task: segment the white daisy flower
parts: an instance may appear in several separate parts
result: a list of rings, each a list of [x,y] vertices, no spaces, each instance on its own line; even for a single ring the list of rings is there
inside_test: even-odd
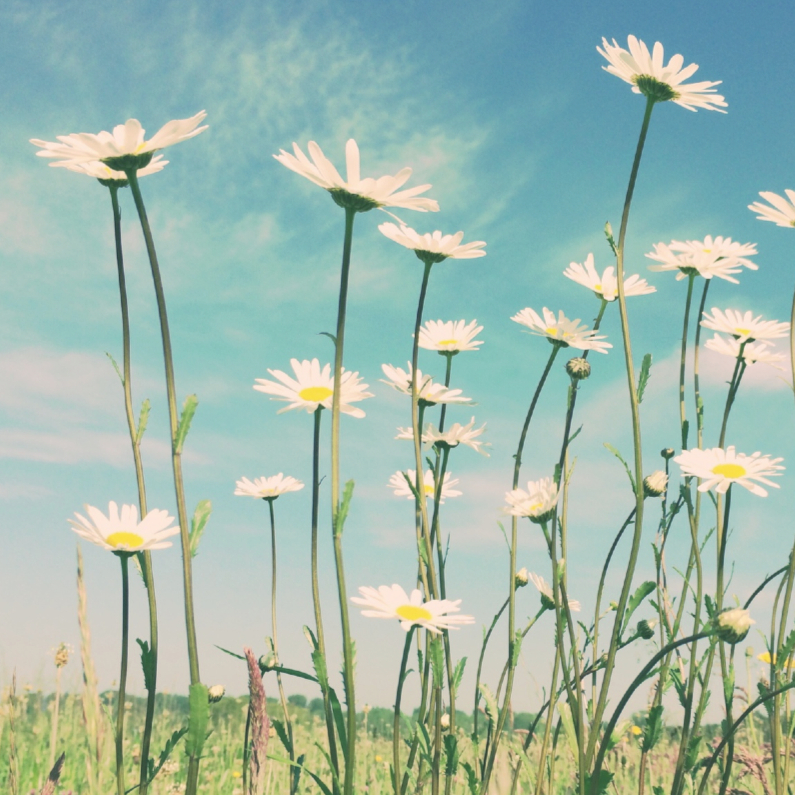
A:
[[[503,510],[510,515],[529,518],[533,522],[539,524],[549,520],[553,514],[560,495],[556,484],[552,478],[545,478],[538,481],[528,481],[526,491],[522,489],[516,489],[506,493],[507,507]]]
[[[304,488],[304,483],[291,476],[285,477],[282,472],[274,476],[256,478],[253,482],[244,477],[236,483],[235,496],[247,496],[269,500],[278,498],[281,494],[300,490]]]
[[[274,158],[290,169],[330,192],[335,201],[342,206],[350,206],[362,212],[378,207],[399,207],[423,212],[440,210],[436,200],[417,196],[431,188],[430,183],[406,190],[397,191],[411,176],[412,168],[405,167],[394,176],[383,176],[377,179],[361,178],[359,149],[354,139],[349,139],[346,144],[347,181],[343,180],[333,165],[314,141],[308,142],[308,150],[312,160],[310,161],[297,144],[293,143],[294,155],[282,150]]]
[[[172,542],[164,540],[179,533],[181,528],[172,525],[173,519],[166,510],[151,509],[143,520],[138,521],[138,510],[136,506],[123,504],[120,511],[115,501],[109,501],[109,513],[107,517],[95,506],[85,505],[89,519],[76,512],[77,521],[69,519],[72,529],[84,539],[115,553],[132,553],[145,550],[166,548],[172,546]]]
[[[740,283],[731,275],[741,272],[743,266],[751,270],[758,270],[758,266],[747,257],[757,254],[755,244],[743,244],[721,236],[713,238],[709,235],[702,241],[673,241],[668,245],[661,243],[655,244],[654,251],[645,256],[661,264],[649,266],[649,271],[678,271],[676,278],[682,280],[694,272],[706,279],[718,277],[735,284]]]
[[[766,477],[779,476],[784,467],[777,464],[784,458],[771,459],[757,451],[750,456],[736,452],[734,445],[727,448],[695,449],[684,451],[673,459],[680,467],[684,475],[697,477],[703,480],[697,489],[703,493],[713,488],[720,494],[725,493],[733,483],[737,483],[758,496],[767,496],[767,491],[753,481],[757,481],[778,489],[778,484],[772,482]]]
[[[775,321],[762,321],[762,316],[753,317],[751,311],[747,311],[743,314],[736,310],[728,309],[724,312],[714,307],[712,307],[712,315],[704,311],[701,325],[709,329],[733,335],[739,342],[772,339],[784,337],[789,333],[790,323]]]
[[[409,469],[405,473],[400,470],[391,476],[388,486],[393,489],[395,496],[404,496],[411,500],[416,499],[406,479],[406,475],[414,486],[416,483],[416,471]],[[451,479],[451,472],[446,472],[443,480],[440,504],[444,504],[446,498],[460,496],[463,493],[452,488],[459,483],[459,479]],[[425,470],[423,479],[426,498],[434,499],[436,487],[433,470]]]
[[[286,401],[291,404],[277,412],[281,413],[293,409],[304,409],[311,414],[320,406],[331,410],[334,385],[334,379],[331,373],[331,364],[326,364],[321,371],[319,360],[315,358],[311,361],[305,360],[300,362],[296,359],[291,359],[291,365],[295,374],[295,380],[282,371],[269,369],[268,372],[282,383],[278,383],[264,379],[257,379],[253,389],[276,396],[271,399]],[[368,384],[363,383],[357,372],[343,370],[341,380],[340,411],[358,418],[365,417],[364,411],[349,404],[374,396],[366,391]]]
[[[666,66],[663,62],[664,54],[663,45],[656,41],[651,54],[644,43],[631,34],[628,38],[629,51],[620,47],[614,39],[612,45],[603,37],[602,44],[604,49],[597,47],[597,51],[611,64],[602,68],[633,86],[633,92],[640,93],[656,102],[671,101],[689,110],[695,111],[700,108],[725,112],[722,108],[728,107],[724,97],[716,93],[714,87],[722,82],[682,83],[697,71],[699,65],[691,64],[683,68],[684,58],[679,54],[673,55]]]
[[[457,629],[457,625],[470,624],[474,623],[474,617],[466,615],[450,615],[459,612],[461,600],[431,600],[423,603],[422,594],[418,589],[414,589],[409,597],[399,584],[388,586],[383,585],[378,588],[363,586],[359,588],[360,597],[350,597],[353,603],[368,608],[362,611],[362,616],[388,619],[397,618],[401,623],[401,627],[407,632],[415,625],[422,627],[438,635],[442,629]]]
[[[756,213],[759,220],[770,221],[781,227],[795,227],[795,191],[786,189],[787,199],[773,192],[760,192],[760,196],[768,202],[771,207],[760,202],[755,202],[747,207]]]
[[[487,244],[483,241],[476,241],[464,245],[460,245],[464,233],[460,231],[453,235],[442,235],[441,231],[419,235],[414,229],[404,225],[398,226],[390,222],[386,222],[378,226],[379,231],[390,239],[414,251],[419,259],[437,263],[449,258],[461,259],[478,258],[486,255],[486,251],[480,250]]]
[[[164,125],[148,142],[144,139],[145,131],[137,119],[129,119],[125,124],[114,127],[113,132],[102,131],[98,134],[85,133],[57,136],[59,143],[49,142],[38,139],[31,139],[31,143],[41,148],[37,155],[75,163],[101,161],[116,169],[128,164],[122,159],[127,158],[129,162],[137,162],[141,168],[149,164],[155,151],[196,136],[206,129],[208,125],[197,127],[207,116],[205,110],[188,119],[173,120]],[[63,163],[54,162],[49,165],[57,166]]]
[[[580,326],[580,319],[568,320],[561,309],[557,319],[552,311],[543,307],[543,320],[532,308],[525,308],[510,319],[527,327],[534,334],[547,337],[551,342],[561,344],[565,347],[571,346],[584,350],[593,350],[600,353],[607,353],[607,349],[612,348],[612,344],[601,341],[607,337],[588,329],[586,325]]]
[[[554,603],[552,587],[547,583],[543,577],[530,571],[529,577],[539,592],[542,604],[546,609],[554,609],[555,605]],[[581,605],[578,600],[568,599],[568,605],[571,611],[581,611]]]
[[[438,403],[471,403],[471,398],[463,397],[460,389],[450,389],[442,384],[434,383],[431,376],[424,375],[418,368],[416,375],[417,390],[420,401],[428,405],[434,405]],[[380,380],[402,393],[411,396],[412,392],[412,366],[408,362],[408,372],[386,364],[382,365],[382,370],[389,380]]]
[[[450,447],[455,447],[462,444],[488,457],[488,453],[481,449],[484,443],[475,439],[485,431],[485,422],[480,428],[474,429],[475,420],[473,416],[469,424],[463,425],[455,422],[448,430],[441,432],[432,424],[428,425],[422,437],[423,443],[446,445]],[[413,439],[413,432],[411,438]]]
[[[437,351],[441,354],[456,354],[462,351],[475,351],[483,344],[483,340],[474,340],[475,336],[482,330],[484,326],[478,326],[476,319],[467,324],[464,320],[456,321],[437,321],[429,320],[420,328],[418,346],[424,349]]]
[[[742,352],[744,361],[748,364],[752,364],[760,362],[769,364],[777,369],[782,370],[776,363],[785,359],[782,354],[772,352],[772,346],[768,343],[746,343]],[[716,333],[713,338],[705,342],[705,347],[713,351],[736,359],[740,355],[741,341],[735,337],[725,338]]]
[[[600,277],[595,268],[593,254],[590,252],[584,263],[571,262],[569,266],[562,274],[567,277],[593,291],[598,297],[608,301],[614,301],[617,296],[617,280],[614,274],[615,270],[613,266],[608,267]],[[633,275],[624,280],[624,291],[626,297],[649,294],[656,292],[656,288],[649,285],[645,279],[641,279],[638,275]]]

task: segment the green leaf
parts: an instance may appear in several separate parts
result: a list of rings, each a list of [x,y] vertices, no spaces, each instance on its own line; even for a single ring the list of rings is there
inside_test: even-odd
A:
[[[433,765],[431,740],[426,727],[421,721],[417,725],[418,732],[417,736],[419,741],[420,755],[429,765]]]
[[[795,649],[795,630],[792,630],[784,643],[781,647],[775,658],[775,668],[778,673],[786,666],[792,663],[791,658]]]
[[[609,443],[605,442],[604,445],[623,465],[629,479],[634,494],[636,490],[634,478],[629,466],[617,449]]]
[[[765,698],[771,691],[769,687],[761,680],[757,682],[757,687],[760,697]],[[768,699],[762,702],[767,714],[768,718],[772,719],[774,703],[772,699]]]
[[[517,666],[521,650],[523,635],[522,630],[516,630],[515,635],[514,642],[511,649],[511,667],[514,668]]]
[[[644,355],[641,366],[641,370],[639,376],[637,390],[637,399],[639,404],[642,403],[643,398],[649,379],[652,360],[652,355],[648,353]]]
[[[467,660],[467,657],[463,657],[456,665],[453,673],[452,692],[457,692],[463,675]]]
[[[730,665],[726,676],[723,680],[723,690],[725,703],[732,703],[734,694],[735,684],[735,671],[733,663]]]
[[[316,673],[317,679],[322,689],[328,688],[328,676],[325,657],[320,650],[316,649],[311,655],[314,669]]]
[[[625,613],[622,629],[622,634],[628,626],[631,616],[640,605],[646,597],[656,590],[656,583],[652,581],[645,581],[637,588],[635,592],[629,600]]]
[[[687,442],[689,433],[689,421],[685,419],[682,425],[682,448],[686,450],[688,446]]]
[[[229,655],[241,660],[246,660],[245,656],[231,651],[222,647],[215,645],[216,648]]]
[[[294,762],[288,758],[286,758],[273,754],[268,753],[267,758],[271,760],[292,766],[304,771],[314,780],[321,790],[324,795],[332,795],[331,789],[314,773],[306,768],[302,763],[304,755]],[[325,751],[321,748],[325,755]]]
[[[690,739],[685,757],[684,766],[685,771],[691,770],[697,762],[700,751],[701,744],[703,739],[702,735],[695,735]]]
[[[199,758],[207,735],[207,726],[210,712],[207,686],[199,682],[191,684],[189,688],[189,722],[186,740],[186,753],[192,758]]]
[[[287,752],[292,756],[293,750],[289,737],[283,722],[277,719],[271,719],[271,723],[274,727],[278,736]]]
[[[479,790],[477,774],[469,762],[462,762],[461,765],[466,773],[467,785],[469,789],[470,795],[478,795]]]
[[[147,691],[151,691],[155,687],[156,669],[156,659],[154,653],[149,647],[148,642],[137,638],[136,641],[140,647],[141,651],[141,662],[143,673],[145,687]]]
[[[599,771],[599,773],[595,791],[596,795],[606,795],[609,786],[613,780],[614,774],[603,769]],[[589,793],[593,793],[592,786],[592,774],[586,772],[585,777],[585,791]]]
[[[171,736],[166,742],[164,749],[160,753],[157,765],[155,766],[154,760],[150,757],[148,761],[147,784],[151,784],[154,779],[162,768],[179,741],[188,731],[188,727],[184,727],[173,732]]]
[[[319,335],[327,336],[330,340],[331,339],[336,349],[337,340],[336,342],[336,336],[331,333],[327,332],[320,332]]]
[[[303,763],[306,757],[306,754],[302,754],[297,757],[296,763],[293,767],[291,773],[291,792],[298,792],[298,787],[300,780],[301,773],[303,769]]]
[[[445,757],[445,776],[450,777],[455,775],[457,771],[459,762],[459,751],[457,745],[457,736],[447,733],[443,737]]]
[[[123,376],[117,363],[114,358],[110,353],[106,351],[106,355],[110,361],[117,375],[123,386],[124,386],[125,382]]]
[[[499,711],[495,697],[486,684],[480,683],[478,688],[486,704],[485,710],[491,727],[493,728],[496,723],[499,713]]]
[[[672,667],[669,670],[669,678],[675,687],[680,704],[684,709],[686,706],[686,685],[678,668]]]
[[[571,751],[575,759],[578,757],[579,750],[578,745],[576,732],[574,727],[574,723],[570,705],[566,702],[561,701],[557,703],[557,707],[564,730],[565,735]]]
[[[136,446],[140,445],[147,426],[151,405],[149,399],[145,399],[142,404],[135,436],[135,442]]]
[[[444,656],[441,641],[438,637],[434,637],[431,641],[430,648],[430,656],[433,678],[433,686],[439,688],[443,687],[444,681]]]
[[[196,557],[200,541],[212,511],[212,505],[210,500],[201,500],[197,505],[191,521],[191,527],[189,537],[189,542],[191,557]]]
[[[644,753],[651,751],[661,738],[663,728],[662,719],[663,705],[657,705],[651,708],[644,730],[643,743],[642,749]]]
[[[340,702],[333,687],[329,687],[328,690],[334,721],[337,731],[345,760],[347,763],[348,748],[346,726],[344,717]]]
[[[182,449],[190,427],[191,422],[198,406],[198,399],[196,395],[189,395],[185,400],[175,436],[174,441],[174,451],[178,454],[182,452]]]
[[[344,487],[342,501],[338,510],[334,524],[334,533],[335,537],[341,536],[343,532],[345,522],[347,518],[355,484],[353,480],[348,480]]]

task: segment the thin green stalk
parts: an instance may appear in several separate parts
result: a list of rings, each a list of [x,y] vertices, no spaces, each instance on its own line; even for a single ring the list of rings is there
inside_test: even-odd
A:
[[[481,696],[479,687],[480,685],[483,663],[487,646],[493,631],[502,614],[509,605],[510,597],[508,597],[493,618],[490,626],[484,637],[481,648],[476,675],[474,697],[473,720],[473,728],[472,739],[476,746],[478,741],[478,732],[477,734],[479,712],[478,707]]]
[[[407,633],[400,669],[394,709],[393,734],[393,783],[395,795],[401,795],[400,754],[401,737],[400,726],[402,692],[405,679],[407,675],[406,671],[415,625],[412,625]]]
[[[277,665],[281,665],[278,650],[276,597],[277,593],[277,558],[275,516],[273,504],[276,498],[266,498],[269,510],[271,537],[271,555],[272,561],[271,582],[271,608],[272,642],[273,651]],[[290,746],[288,750],[291,762],[295,762],[295,755],[293,729],[288,709],[280,671],[276,671],[277,683],[288,738]],[[294,794],[294,776],[290,775],[290,795]]]
[[[694,396],[696,412],[697,428],[697,445],[700,450],[703,446],[703,408],[701,404],[699,363],[700,351],[700,340],[702,329],[699,321],[696,326],[696,330],[694,344]],[[712,280],[705,279],[705,281],[697,317],[699,319],[703,316],[707,295]]]
[[[643,489],[643,468],[639,408],[624,288],[624,252],[629,213],[644,145],[654,104],[653,98],[648,98],[624,205],[616,255],[617,300],[619,304],[633,431],[635,481],[636,485],[636,515],[632,545],[623,586],[619,599],[605,670],[593,721],[593,726],[599,726],[607,704],[608,693],[614,667],[617,644],[625,607],[628,600],[642,536],[644,494]],[[585,761],[588,766],[593,756],[598,733],[594,731],[590,737]]]
[[[129,612],[129,588],[128,563],[129,553],[117,553],[121,564],[122,580],[122,632],[121,659],[117,707],[116,734],[115,740],[117,795],[124,795],[125,791],[124,780],[124,751],[123,746],[127,672],[128,660]]]
[[[344,795],[353,795],[357,731],[356,726],[356,714],[353,648],[351,637],[347,594],[342,555],[342,536],[343,528],[339,520],[340,503],[339,444],[340,414],[345,325],[353,229],[356,209],[345,207],[345,231],[342,260],[337,323],[335,341],[334,386],[332,401],[331,440],[331,480],[333,544],[340,611],[343,646],[343,675],[347,709],[347,748],[344,787]]]
[[[696,273],[689,273],[682,334],[681,347],[679,377],[679,396],[680,424],[682,431],[682,447],[687,449],[687,435],[686,431],[688,427],[686,417],[685,385],[686,377],[686,355],[688,335],[688,328],[694,282]]]

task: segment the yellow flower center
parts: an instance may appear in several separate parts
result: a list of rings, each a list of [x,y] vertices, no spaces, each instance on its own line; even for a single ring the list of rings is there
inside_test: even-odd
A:
[[[747,470],[741,465],[734,463],[724,463],[714,466],[711,471],[715,474],[723,476],[730,479],[736,479],[744,476],[747,474]]]
[[[323,386],[314,386],[310,387],[307,387],[298,392],[298,396],[303,400],[310,402],[314,402],[319,403],[331,396],[333,394],[333,390]]]
[[[458,340],[454,339],[445,339],[447,340],[442,340],[437,343],[440,345],[454,345],[458,344]]]
[[[411,621],[424,620],[432,620],[432,615],[428,610],[420,606],[408,605],[402,605],[395,610],[395,612],[400,618]]]
[[[144,543],[144,539],[139,535],[135,533],[124,531],[119,531],[109,535],[105,540],[107,544],[116,549],[135,549],[139,547]]]
[[[749,336],[752,330],[743,328],[735,327],[734,332],[739,335],[745,336]]]
[[[703,250],[704,253],[711,253],[711,249],[705,248]]]
[[[532,503],[529,509],[530,512],[533,513],[537,512],[543,507],[543,503],[539,501]]]
[[[600,292],[604,289],[603,288],[601,283],[598,283],[593,286],[593,290],[596,291]]]
[[[425,490],[425,494],[430,497],[433,498],[435,494],[435,486],[432,484],[425,484],[424,488]]]
[[[545,331],[548,335],[553,337],[557,337],[559,332],[559,329],[555,327],[547,327]]]

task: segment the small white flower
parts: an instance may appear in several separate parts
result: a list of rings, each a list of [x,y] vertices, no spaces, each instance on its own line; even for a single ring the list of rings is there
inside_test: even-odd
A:
[[[756,213],[759,220],[772,222],[781,227],[795,227],[795,191],[786,189],[787,199],[773,192],[760,192],[760,196],[768,202],[771,207],[760,202],[755,202],[747,207]]]
[[[706,279],[718,277],[735,284],[739,282],[731,275],[741,272],[743,266],[751,270],[758,270],[758,266],[747,257],[757,254],[756,244],[743,244],[721,236],[713,238],[709,235],[702,241],[673,241],[669,244],[659,243],[654,246],[655,251],[645,256],[661,264],[648,266],[650,271],[679,271],[675,279],[682,280],[694,273]]]
[[[431,376],[426,376],[418,369],[416,373],[416,381],[418,398],[427,405],[434,405],[440,403],[471,403],[471,398],[463,397],[460,389],[450,389],[442,384],[434,383]],[[407,371],[386,364],[382,365],[382,370],[389,380],[380,379],[385,383],[402,393],[411,396],[412,392],[412,367],[409,362]]]
[[[343,179],[315,142],[310,140],[307,148],[313,160],[308,159],[297,144],[293,143],[294,155],[280,149],[280,155],[274,155],[275,159],[290,169],[330,192],[335,201],[342,206],[349,205],[360,211],[389,206],[416,210],[423,212],[440,210],[436,200],[417,196],[431,188],[430,183],[406,190],[397,191],[411,176],[412,168],[405,167],[394,176],[383,176],[377,179],[361,178],[359,149],[354,139],[349,139],[346,144],[347,181]]]
[[[285,477],[282,472],[274,476],[256,478],[253,482],[244,477],[236,483],[235,496],[248,496],[267,500],[278,498],[281,494],[300,490],[304,488],[304,483],[291,476]]]
[[[391,476],[388,486],[393,489],[395,496],[404,496],[411,500],[416,499],[406,479],[406,475],[412,485],[416,485],[416,471],[409,468],[406,472],[398,471]],[[444,504],[446,498],[461,496],[462,492],[451,488],[459,483],[459,479],[451,479],[451,472],[446,472],[443,480],[440,504]],[[426,498],[434,499],[436,490],[433,470],[425,470],[423,480]]]
[[[281,383],[277,383],[266,379],[257,379],[253,389],[276,396],[270,399],[286,401],[291,404],[277,412],[281,413],[294,409],[304,409],[311,414],[320,406],[331,410],[333,397],[334,379],[331,373],[331,364],[326,364],[321,371],[318,359],[300,361],[291,358],[291,365],[296,376],[295,380],[282,371],[268,369],[269,373],[278,379]],[[374,396],[365,391],[369,385],[363,383],[357,372],[343,370],[341,378],[340,411],[358,418],[365,417],[364,411],[349,404]]]
[[[485,444],[475,439],[485,431],[485,422],[480,428],[474,429],[475,420],[473,416],[469,424],[463,425],[455,423],[446,431],[440,432],[433,424],[429,424],[422,438],[423,443],[446,445],[450,447],[455,447],[462,444],[488,457],[488,453],[481,449]],[[411,438],[413,439],[413,432]]]
[[[784,467],[777,464],[784,458],[772,459],[757,452],[749,456],[741,453],[736,453],[734,445],[727,448],[695,449],[684,451],[673,460],[679,465],[684,475],[697,477],[704,480],[697,489],[703,493],[713,488],[720,494],[725,493],[733,483],[737,483],[758,496],[766,497],[768,492],[754,481],[778,488],[778,484],[771,482],[768,477],[779,476]]]
[[[714,87],[722,82],[682,83],[697,71],[699,65],[691,64],[683,68],[684,58],[679,54],[673,55],[666,66],[663,62],[664,56],[663,44],[656,42],[651,53],[645,43],[630,35],[628,39],[629,52],[620,47],[614,39],[612,45],[603,37],[602,48],[597,47],[597,51],[610,62],[603,69],[632,85],[632,90],[656,101],[671,101],[689,110],[695,111],[699,108],[726,112],[721,109],[727,107],[724,97],[716,93]]]
[[[450,615],[459,612],[461,600],[431,600],[423,603],[422,593],[415,588],[409,596],[398,584],[390,586],[381,585],[378,589],[362,585],[359,589],[360,597],[350,597],[353,603],[368,608],[362,611],[362,616],[399,620],[403,629],[407,632],[416,624],[438,635],[442,629],[457,629],[457,625],[474,623],[474,617],[466,615]]]
[[[613,266],[607,267],[601,277],[595,269],[593,253],[589,253],[584,263],[571,262],[568,268],[564,271],[563,275],[593,291],[599,297],[610,302],[615,300],[617,296],[617,280],[615,276],[615,270]],[[641,279],[638,275],[633,275],[624,280],[624,291],[626,297],[649,294],[656,292],[656,288],[649,285],[645,279]]]
[[[541,576],[532,572],[528,575],[539,592],[542,604],[546,609],[554,609],[555,605],[553,598],[553,591],[551,586]],[[581,603],[577,600],[569,599],[568,604],[571,611],[581,611]]]
[[[649,497],[658,497],[663,495],[667,488],[668,480],[668,476],[663,470],[657,470],[650,475],[644,478],[643,484],[644,488],[644,493]]]
[[[462,351],[476,351],[484,341],[473,339],[484,327],[478,326],[476,319],[467,324],[464,320],[456,321],[437,321],[429,320],[420,328],[418,344],[422,349],[435,350],[442,354],[456,354]]]
[[[516,489],[506,493],[507,506],[504,511],[513,516],[528,517],[533,523],[543,523],[551,518],[560,495],[556,484],[552,478],[545,478],[538,481],[528,481],[526,491],[522,489]]]
[[[568,320],[561,309],[557,319],[553,312],[544,307],[542,319],[532,308],[525,308],[511,318],[515,322],[523,325],[530,329],[531,333],[546,337],[553,343],[561,344],[565,347],[571,346],[584,350],[593,350],[600,353],[607,353],[607,349],[612,348],[611,344],[603,341],[607,336],[600,335],[584,326],[579,325],[581,319]]]
[[[59,143],[49,142],[38,139],[31,139],[31,143],[42,148],[36,155],[75,163],[97,161],[102,161],[112,166],[115,159],[130,156],[140,157],[150,155],[149,159],[141,167],[147,165],[151,159],[151,154],[158,150],[196,136],[208,128],[207,126],[197,127],[207,116],[205,110],[188,119],[173,120],[164,125],[148,142],[144,139],[145,131],[137,119],[129,119],[125,124],[115,126],[112,133],[103,131],[98,134],[85,133],[57,136]],[[52,166],[64,165],[53,161]]]
[[[746,342],[742,350],[743,359],[748,365],[760,362],[769,364],[777,369],[782,370],[776,363],[786,358],[781,354],[772,352],[772,346],[768,343],[752,343]],[[705,342],[705,348],[736,359],[740,354],[742,343],[737,337],[725,338],[716,333],[713,338]]]
[[[752,312],[747,310],[743,315],[737,310],[728,309],[724,312],[714,307],[711,315],[704,311],[701,325],[709,329],[733,335],[739,342],[774,339],[784,337],[789,333],[790,323],[775,321],[762,321],[762,316],[753,317]]]
[[[467,259],[485,256],[486,252],[482,250],[486,243],[482,241],[476,241],[464,245],[460,245],[464,233],[460,231],[453,235],[442,235],[441,231],[419,235],[414,229],[404,225],[398,226],[390,222],[385,222],[377,228],[387,237],[405,247],[414,250],[419,259],[436,263],[448,258],[461,259]]]
[[[752,625],[756,623],[751,617],[748,610],[737,607],[722,610],[716,617],[715,622],[718,632],[718,636],[724,641],[733,645],[743,640],[747,635]]]
[[[142,521],[138,522],[138,510],[136,506],[123,504],[120,511],[115,501],[109,501],[109,513],[107,517],[95,506],[85,505],[89,519],[75,512],[76,520],[68,520],[75,532],[83,538],[107,550],[117,553],[131,553],[146,550],[166,548],[172,546],[172,542],[164,540],[179,533],[181,528],[172,525],[174,518],[170,516],[167,511],[154,509],[149,511]]]
[[[223,697],[225,693],[225,687],[219,684],[218,685],[214,685],[208,688],[208,699],[210,703],[216,703],[220,701]]]

